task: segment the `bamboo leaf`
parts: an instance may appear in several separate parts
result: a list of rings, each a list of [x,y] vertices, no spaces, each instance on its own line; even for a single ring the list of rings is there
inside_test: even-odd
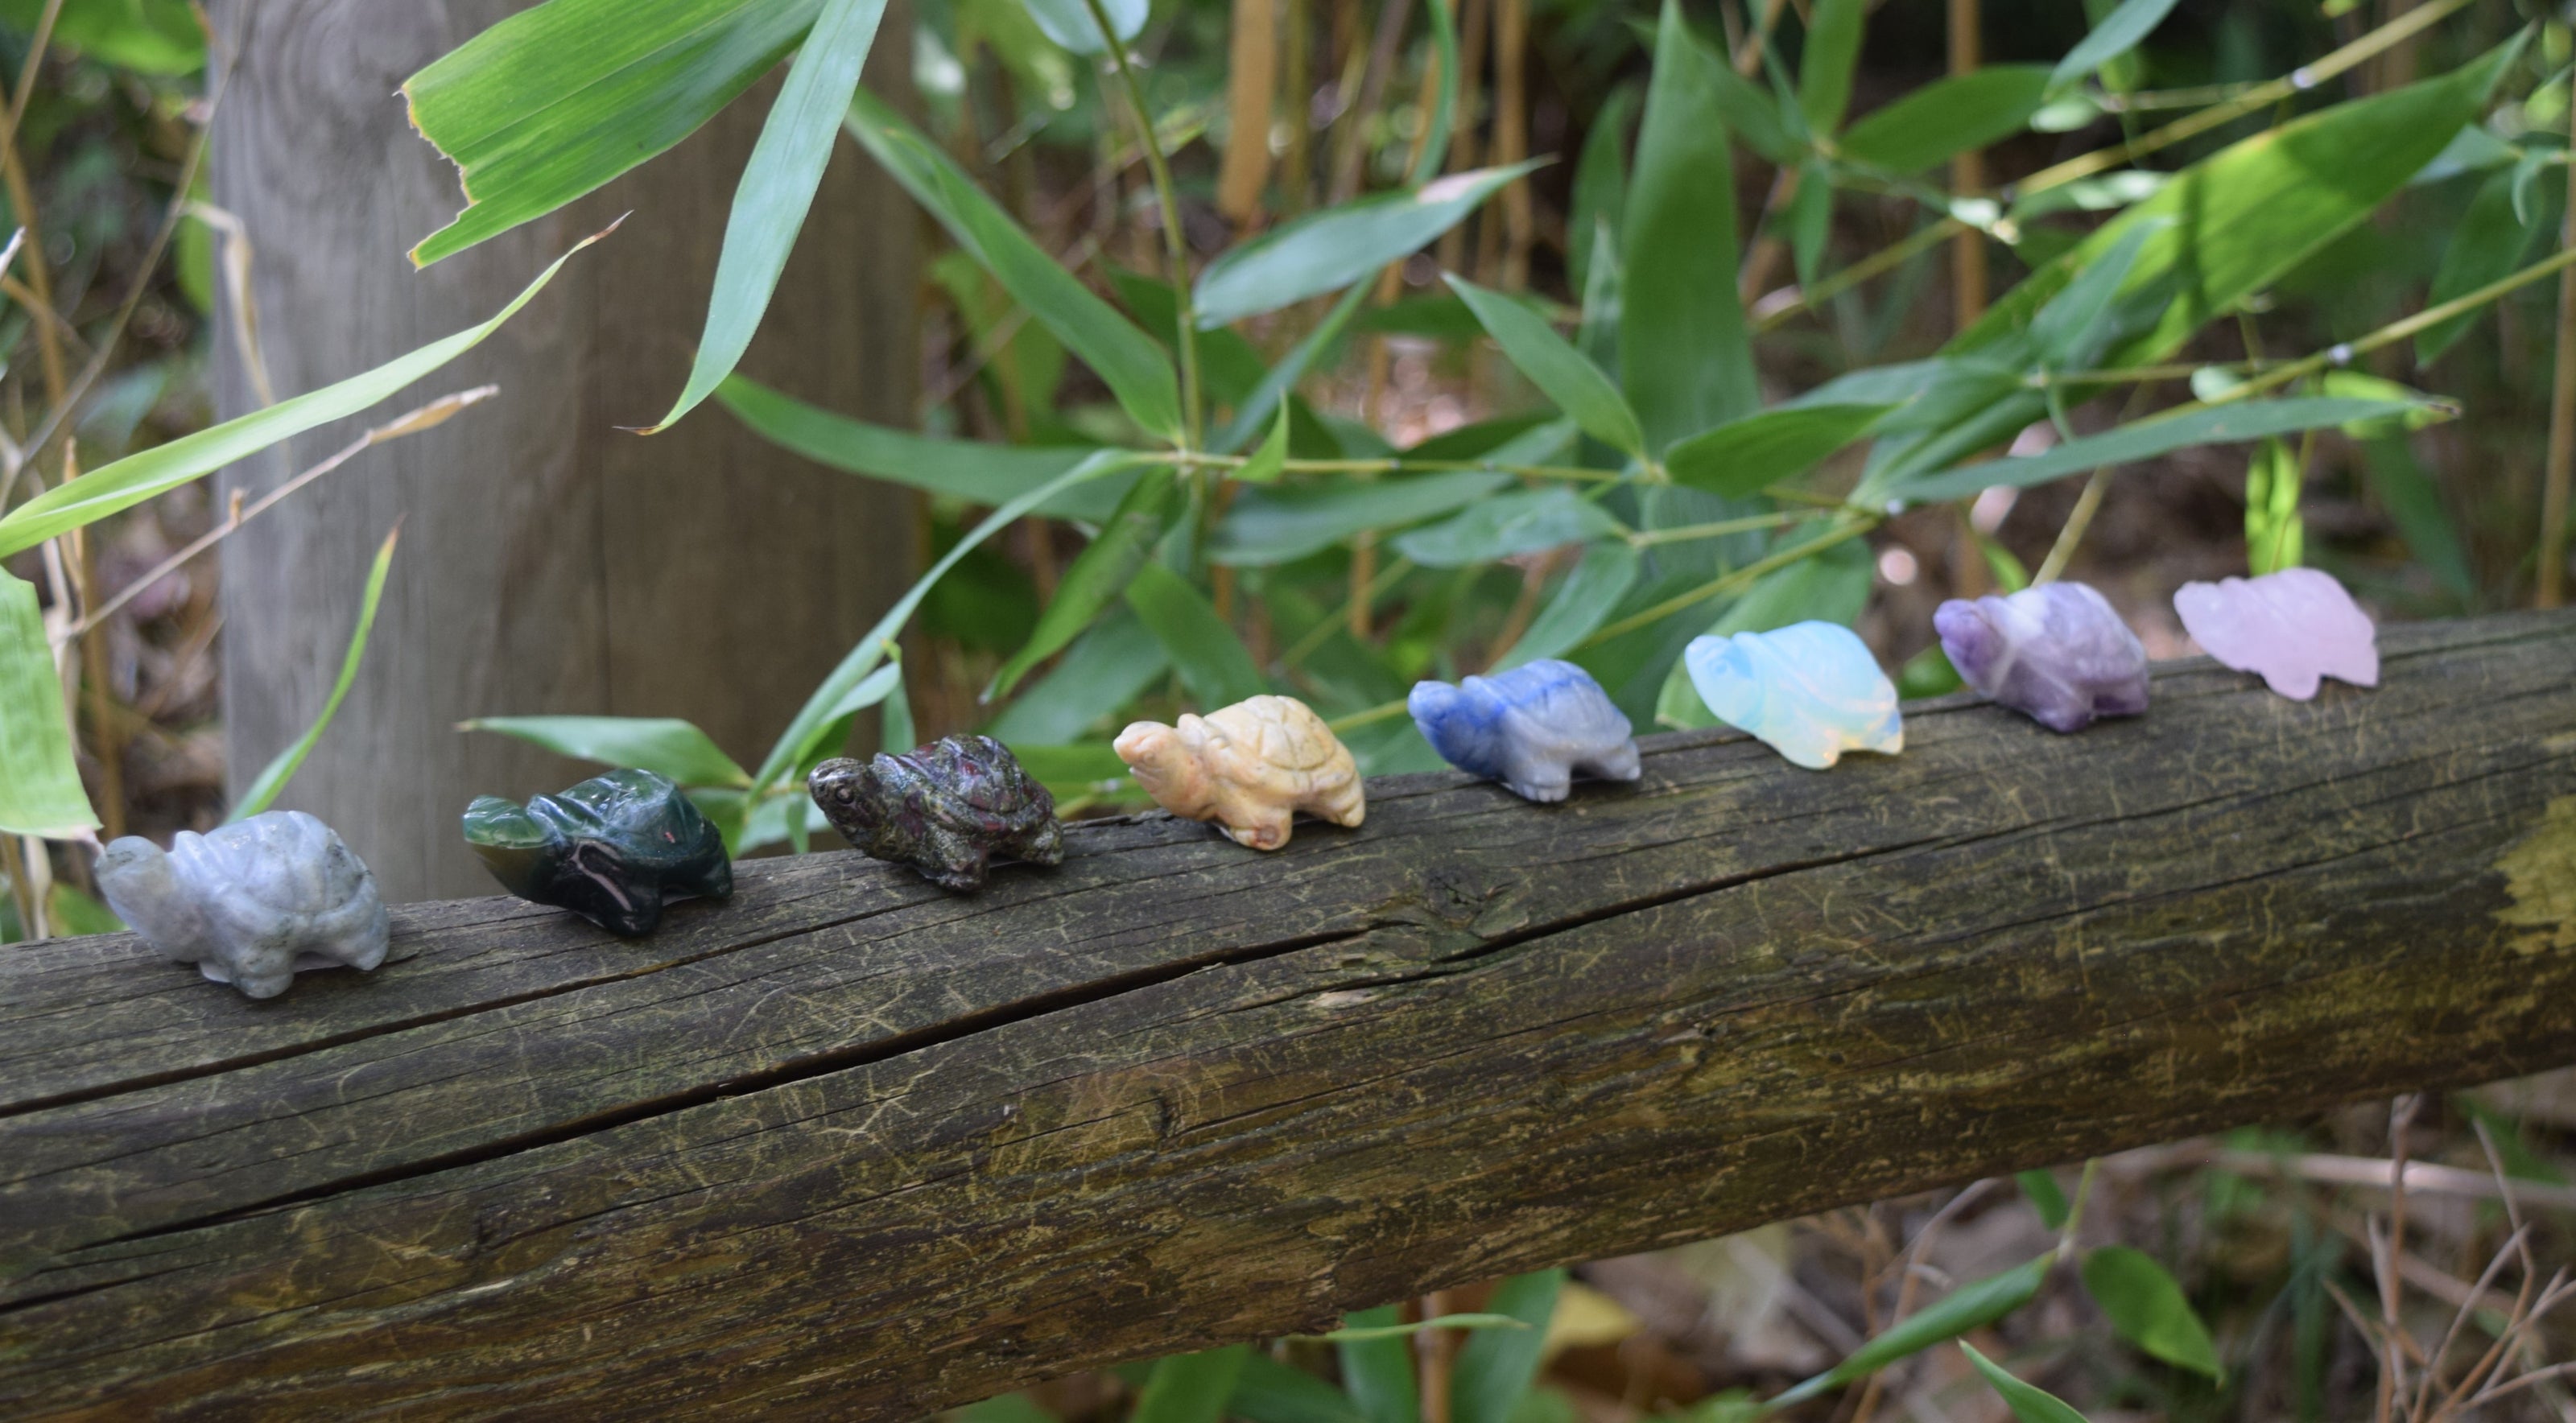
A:
[[[883,661],[892,642],[932,587],[985,540],[1054,496],[1086,480],[1102,477],[1144,461],[1148,457],[1125,451],[1101,450],[1054,480],[1003,504],[966,534],[890,608],[811,695],[752,778],[756,789],[771,787],[799,765],[822,742],[835,717],[837,708]]]
[[[2526,224],[2517,213],[2513,195],[2514,171],[2508,170],[2492,174],[2479,186],[2445,243],[2426,306],[2437,306],[2506,277],[2523,264],[2541,229],[2539,224]],[[2487,313],[2483,309],[2463,313],[2417,333],[2414,345],[2417,364],[2426,366],[2439,359]]]
[[[70,839],[100,826],[88,801],[75,762],[62,686],[57,677],[35,586],[0,570],[0,832]]]
[[[1125,591],[1128,604],[1162,644],[1182,682],[1204,710],[1212,710],[1262,693],[1266,687],[1257,667],[1231,626],[1219,616],[1205,595],[1161,563],[1149,563],[1139,570]]]
[[[1118,600],[1166,530],[1179,503],[1180,488],[1176,471],[1166,468],[1146,472],[1066,572],[1052,599],[1048,600],[1027,643],[998,670],[982,699],[988,701],[1008,694],[1031,668],[1059,651],[1090,626],[1100,612]]]
[[[739,95],[793,49],[822,10],[823,0],[663,0],[642,7],[629,0],[550,0],[496,23],[406,80],[402,87],[413,127],[459,168],[468,205],[453,222],[412,248],[414,264],[426,266],[569,203],[676,144]]]
[[[1124,605],[1112,609],[1074,642],[1054,668],[1022,694],[989,725],[987,733],[1015,747],[1025,743],[1048,745],[1074,743],[1096,722],[1130,703],[1171,665],[1158,640]]]
[[[2050,77],[2047,67],[2034,65],[1999,65],[1937,80],[1871,112],[1854,122],[1837,144],[1844,157],[1902,176],[1923,172],[1963,152],[1984,148],[2023,129],[2040,107]]]
[[[1801,61],[1799,101],[1809,132],[1828,137],[1838,130],[1848,106],[1867,9],[1866,0],[1815,0]]]
[[[1363,531],[1395,528],[1447,514],[1512,483],[1510,475],[1477,471],[1456,472],[1246,488],[1215,526],[1208,555],[1213,561],[1234,566],[1261,566],[1282,563],[1320,551]]]
[[[718,262],[704,329],[687,383],[673,407],[649,433],[671,426],[706,398],[742,358],[766,312],[819,186],[887,0],[827,0],[800,48],[739,180]]]
[[[1407,1338],[1379,1337],[1345,1339],[1336,1345],[1343,1384],[1370,1423],[1420,1423],[1419,1392],[1411,1342]],[[1398,1322],[1399,1312],[1393,1305],[1347,1314],[1342,1322],[1348,1330],[1371,1331]]]
[[[1866,436],[1894,404],[1857,403],[1786,406],[1737,419],[1673,445],[1664,462],[1673,482],[1725,496],[1746,496],[1806,472],[1828,456]]]
[[[1100,376],[1137,424],[1164,439],[1178,439],[1182,427],[1177,379],[1172,365],[1151,338],[1058,264],[965,174],[949,157],[874,95],[861,88],[852,98],[845,127],[1031,315]]]
[[[1394,542],[1400,554],[1426,567],[1445,568],[1492,562],[1517,555],[1608,536],[1625,536],[1627,529],[1598,506],[1566,488],[1515,490],[1477,501],[1448,520],[1401,535]]]
[[[1836,1366],[1791,1388],[1771,1401],[1775,1407],[1802,1401],[1861,1380],[1881,1368],[2001,1318],[2026,1304],[2036,1293],[2056,1258],[2053,1250],[2008,1271],[1968,1283],[1869,1340]]]
[[[2103,1309],[2120,1336],[2155,1357],[2223,1383],[2225,1373],[2208,1332],[2174,1278],[2153,1257],[2129,1247],[2113,1245],[2096,1248],[2087,1255],[2080,1270],[2087,1290]]]
[[[1427,1330],[1446,1329],[1465,1331],[1488,1329],[1528,1329],[1532,1327],[1527,1321],[1506,1314],[1484,1313],[1458,1313],[1414,1322],[1344,1327],[1319,1335],[1297,1337],[1337,1342],[1393,1338],[1412,1338]]]
[[[2052,90],[2063,89],[2080,81],[2095,70],[2135,48],[2175,9],[2176,0],[2124,0],[2063,58],[2051,75],[2048,87]]]
[[[1567,1274],[1559,1268],[1515,1276],[1496,1286],[1488,1310],[1523,1322],[1528,1328],[1478,1331],[1458,1353],[1451,1379],[1451,1423],[1507,1423],[1537,1373],[1548,1325]]]
[[[1282,474],[1288,453],[1291,424],[1289,408],[1284,402],[1280,407],[1271,432],[1240,467],[1234,471],[1233,478],[1241,483],[1257,485],[1276,483]]]
[[[1972,1346],[1963,1342],[1960,1347],[1979,1372],[2003,1399],[2018,1423],[2087,1423],[2079,1412],[2054,1396],[2019,1379],[1988,1359]]]
[[[1233,1345],[1196,1354],[1172,1356],[1156,1362],[1138,1398],[1129,1423],[1220,1423],[1250,1351],[1246,1345]]]
[[[1004,504],[1056,479],[1097,452],[1090,448],[1009,446],[947,439],[884,427],[829,412],[735,374],[718,387],[714,398],[762,438],[829,467],[988,506]],[[1038,514],[1097,523],[1111,515],[1135,478],[1115,475],[1069,488],[1037,509]]]
[[[2180,414],[2137,421],[2100,434],[2066,442],[2038,455],[1980,462],[1913,481],[1901,491],[1909,501],[1928,502],[1971,497],[1989,487],[2025,487],[2100,467],[2131,463],[2196,445],[2244,442],[2423,409],[2412,402],[2324,397],[2301,397],[2196,408]]]
[[[286,748],[261,771],[226,818],[229,824],[266,811],[298,770],[328,728],[355,681],[363,661],[399,538],[399,523],[384,539],[375,557],[363,591],[355,626],[340,670],[317,718],[296,741]]]
[[[1736,293],[1738,250],[1733,170],[1727,129],[1716,99],[1720,61],[1691,35],[1676,0],[1664,0],[1622,241],[1624,281],[1619,364],[1626,395],[1641,421],[1651,452],[1760,407],[1743,312]]]
[[[608,234],[604,232],[577,243],[491,319],[356,376],[108,464],[43,493],[0,518],[0,558],[145,501],[305,431],[366,409],[421,379],[484,340],[536,296],[574,254]]]
[[[1642,556],[1626,541],[1596,543],[1560,584],[1553,597],[1507,654],[1496,663],[1496,671],[1566,654],[1604,624],[1638,579]]]
[[[592,716],[509,716],[481,718],[461,723],[459,730],[493,732],[526,741],[561,755],[608,765],[654,771],[685,787],[750,787],[751,777],[694,724],[681,719]]]
[[[1627,201],[1627,140],[1641,94],[1632,80],[1613,89],[1592,119],[1577,166],[1568,221],[1570,285],[1578,292],[1588,291],[1593,249],[1606,229],[1613,254],[1616,250],[1616,236]]]
[[[1542,158],[1508,167],[1482,169],[1441,177],[1410,191],[1373,195],[1297,218],[1222,254],[1202,272],[1193,292],[1199,326],[1210,330],[1357,282],[1433,241],[1510,182],[1547,162]]]
[[[1633,457],[1644,458],[1644,437],[1637,417],[1608,376],[1556,333],[1545,319],[1520,302],[1451,274],[1446,279],[1513,364],[1586,433]]]
[[[2172,224],[2168,220],[2152,219],[2131,225],[2112,246],[2089,259],[2067,284],[2034,315],[2030,328],[2031,343],[2045,366],[2054,369],[2081,368],[2097,357],[2107,338],[2113,302],[2137,264],[2145,243]]]
[[[1247,1358],[1228,1406],[1228,1413],[1258,1423],[1370,1423],[1346,1393],[1312,1374],[1257,1353]]]

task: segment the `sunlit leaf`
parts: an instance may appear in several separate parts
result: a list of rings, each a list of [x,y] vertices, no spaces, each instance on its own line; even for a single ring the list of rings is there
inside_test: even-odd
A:
[[[1182,431],[1177,376],[1158,344],[1055,261],[943,152],[893,109],[862,88],[852,98],[845,127],[910,194],[1049,331],[1102,378],[1138,425],[1163,438],[1176,439]]]
[[[1979,1372],[2003,1399],[2018,1423],[2088,1423],[2079,1412],[2047,1392],[2023,1381],[1989,1360],[1972,1346],[1963,1342],[1960,1347]]]
[[[1885,404],[1820,404],[1786,406],[1737,419],[1679,442],[1667,454],[1664,466],[1675,483],[1722,495],[1747,496],[1805,472],[1830,455],[1864,437],[1893,406]]]
[[[1010,742],[1014,754],[1025,769],[1061,799],[1105,794],[1117,790],[1130,773],[1111,743],[1103,742],[1065,745],[1053,745]]]
[[[606,233],[576,243],[491,319],[356,376],[118,460],[50,489],[0,518],[0,557],[4,557],[152,498],[308,430],[366,409],[414,383],[480,343],[535,297],[573,255]]]
[[[75,763],[62,686],[58,681],[35,587],[0,569],[0,832],[64,839],[98,827],[99,822],[88,801]]]
[[[1997,65],[1934,81],[1856,120],[1837,143],[1843,157],[1900,175],[1920,173],[1964,152],[1982,149],[2023,129],[2040,106],[2050,71],[2037,65]]]
[[[2080,1271],[2086,1287],[2122,1337],[2154,1357],[2222,1382],[2225,1373],[2208,1332],[2174,1278],[2152,1257],[2131,1247],[2112,1245],[2094,1249],[2085,1257]]]
[[[1475,502],[1448,520],[1403,534],[1394,541],[1399,553],[1426,567],[1448,568],[1487,562],[1606,536],[1624,536],[1628,530],[1597,505],[1562,487],[1515,490]]]
[[[1883,1367],[2002,1318],[2030,1302],[2057,1258],[2053,1250],[2004,1272],[1968,1283],[1869,1340],[1833,1368],[1785,1391],[1773,1400],[1775,1406],[1798,1402],[1857,1382]]]
[[[492,732],[514,737],[571,758],[656,772],[683,786],[747,788],[751,777],[694,724],[682,719],[591,716],[512,716],[481,718],[462,723],[460,730]]]
[[[2174,10],[2177,0],[2124,0],[2058,63],[2050,78],[2049,87],[2054,89],[2077,83],[2096,69],[2135,48]]]
[[[2053,1232],[2060,1230],[2069,1216],[2069,1202],[2053,1174],[2043,1169],[2034,1169],[2017,1173],[2016,1182],[2039,1216],[2044,1229]]]
[[[1075,54],[1088,55],[1106,54],[1108,44],[1084,0],[1022,0],[1027,12],[1048,39]],[[1102,0],[1102,6],[1120,43],[1132,40],[1141,32],[1150,12],[1149,0]]]
[[[2160,219],[2133,223],[2112,246],[2091,257],[2072,279],[2034,315],[2029,330],[2032,345],[2045,365],[2055,370],[2086,367],[2109,341],[2111,305],[2137,263],[2145,244],[2171,224]]]
[[[742,358],[764,316],[818,189],[887,0],[827,0],[802,45],[738,180],[719,257],[704,328],[685,388],[655,429],[668,428],[704,400]]]
[[[1513,180],[1543,164],[1545,159],[1440,177],[1416,190],[1369,196],[1297,218],[1227,252],[1208,265],[1195,284],[1194,304],[1201,327],[1215,328],[1347,286],[1432,242]]]
[[[1450,274],[1446,279],[1515,366],[1585,432],[1624,453],[1643,458],[1644,438],[1637,417],[1608,376],[1556,333],[1546,320],[1521,302]]]
[[[502,20],[412,76],[402,87],[413,127],[459,167],[468,204],[453,222],[414,247],[411,260],[425,266],[562,206],[676,144],[735,98],[795,48],[822,8],[823,0],[664,0],[642,7],[629,0],[551,0]]]
[[[1208,557],[1220,563],[1246,567],[1282,563],[1331,547],[1365,530],[1398,528],[1452,512],[1513,482],[1510,475],[1478,471],[1454,471],[1412,476],[1386,476],[1371,480],[1343,479],[1244,489],[1214,528]]]
[[[1259,671],[1236,633],[1218,614],[1204,594],[1160,563],[1148,563],[1138,572],[1125,590],[1128,604],[1162,644],[1177,674],[1205,712],[1260,694],[1266,689]]]
[[[1621,244],[1624,288],[1619,361],[1622,384],[1653,451],[1759,408],[1759,397],[1744,319],[1737,293],[1736,195],[1728,133],[1715,96],[1723,63],[1692,35],[1676,0],[1664,1]]]
[[[399,525],[386,536],[373,561],[341,668],[319,714],[305,732],[262,769],[227,816],[227,824],[265,811],[288,783],[331,724],[360,671],[397,544]]]
[[[1020,447],[946,439],[881,426],[829,412],[735,374],[718,388],[715,399],[764,439],[826,466],[989,506],[1008,502],[1056,479],[1099,451],[1075,447]],[[1096,523],[1108,517],[1134,481],[1135,475],[1113,475],[1071,488],[1050,499],[1035,512]]]
[[[1075,741],[1096,722],[1127,705],[1170,668],[1158,638],[1124,606],[1109,610],[1065,652],[1054,668],[1017,697],[987,728],[988,733],[1008,744],[1061,744]]]
[[[2180,414],[2137,421],[2097,435],[2062,443],[2041,454],[1975,463],[1914,481],[1902,489],[1906,499],[1924,502],[1971,497],[1989,487],[2025,487],[2100,467],[2126,464],[2198,445],[2243,442],[2409,412],[2423,408],[2408,402],[2320,397],[2302,397],[2195,408]]]
[[[1255,485],[1275,483],[1284,471],[1284,463],[1288,456],[1291,424],[1288,406],[1282,403],[1270,434],[1233,473],[1233,478],[1242,483]]]
[[[1617,234],[1627,201],[1627,140],[1641,96],[1632,80],[1613,88],[1588,126],[1573,185],[1572,204],[1568,218],[1569,272],[1572,287],[1579,292],[1587,290],[1593,253],[1606,227],[1610,250],[1615,253]]]
[[[1545,1342],[1546,1329],[1567,1276],[1561,1268],[1514,1276],[1497,1285],[1487,1307],[1490,1312],[1520,1320],[1530,1327],[1519,1330],[1501,1329],[1477,1332],[1460,1351],[1451,1372],[1451,1423],[1509,1423],[1513,1411],[1535,1377]]]
[[[1053,596],[1046,603],[1026,644],[997,671],[984,699],[1007,695],[1027,671],[1065,647],[1123,594],[1130,580],[1149,557],[1181,503],[1178,473],[1165,467],[1145,473],[1062,577]]]

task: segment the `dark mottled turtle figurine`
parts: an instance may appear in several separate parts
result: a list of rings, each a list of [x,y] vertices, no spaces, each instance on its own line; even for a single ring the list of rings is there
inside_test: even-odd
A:
[[[1050,794],[999,741],[977,735],[946,738],[902,755],[880,754],[867,763],[845,758],[825,762],[809,777],[809,791],[836,829],[869,856],[911,865],[927,878],[952,891],[971,893],[983,887],[990,859],[997,854],[1048,867],[1062,863],[1062,833]]]
[[[720,833],[670,779],[649,771],[622,769],[585,781],[557,795],[533,797],[524,807],[496,796],[478,797],[462,816],[465,838],[495,877],[510,893],[531,901],[565,908],[621,936],[649,934],[658,924],[665,901],[695,896],[726,898],[733,891],[731,865]]]

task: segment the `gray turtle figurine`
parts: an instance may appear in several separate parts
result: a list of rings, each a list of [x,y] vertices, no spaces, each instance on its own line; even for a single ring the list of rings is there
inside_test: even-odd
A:
[[[1002,743],[983,735],[951,736],[901,755],[881,753],[868,763],[844,757],[821,763],[809,778],[809,792],[835,828],[868,856],[911,866],[933,882],[955,892],[972,893],[984,887],[991,859],[999,855],[1042,866],[1060,865],[1065,854],[1053,797]]]
[[[462,816],[465,839],[504,889],[523,899],[565,908],[620,936],[637,937],[655,930],[667,901],[690,897],[726,898],[733,890],[730,861],[721,835],[673,781],[654,772],[621,768],[552,795],[533,797],[524,807],[495,795],[476,798]]]
[[[1633,781],[1641,776],[1641,763],[1629,722],[1590,674],[1571,663],[1547,658],[1490,677],[1468,676],[1460,686],[1431,680],[1416,684],[1407,705],[1424,737],[1447,760],[1462,769],[1498,782],[1525,799],[1544,802],[1564,801],[1577,771],[1608,779]]]
[[[266,812],[202,835],[181,830],[167,853],[143,837],[127,836],[108,844],[96,864],[97,883],[107,904],[154,947],[178,963],[193,963],[207,980],[231,985],[250,998],[265,999],[284,993],[298,971],[345,966],[368,971],[382,964],[388,949],[388,915],[370,871],[332,829],[308,813]]]

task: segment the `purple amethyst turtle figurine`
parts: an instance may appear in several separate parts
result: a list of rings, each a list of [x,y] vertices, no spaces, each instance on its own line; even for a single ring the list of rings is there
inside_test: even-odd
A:
[[[1522,798],[1547,803],[1566,799],[1575,772],[1630,782],[1641,776],[1639,753],[1628,721],[1589,673],[1571,663],[1546,658],[1491,677],[1469,676],[1457,685],[1431,680],[1415,684],[1407,705],[1423,736],[1447,760],[1465,771],[1497,781]]]
[[[997,855],[1047,867],[1061,864],[1064,853],[1053,797],[1002,743],[983,735],[949,737],[901,755],[880,754],[870,763],[844,758],[824,762],[809,777],[809,792],[836,829],[870,857],[911,865],[928,879],[952,891],[970,894],[983,888],[990,860]]]
[[[1966,682],[1996,702],[2024,713],[2055,732],[2079,731],[2098,717],[2140,715],[2148,706],[2147,656],[2143,645],[2098,590],[2081,583],[2055,582],[2006,595],[1944,601],[1933,617],[1945,653]]]

